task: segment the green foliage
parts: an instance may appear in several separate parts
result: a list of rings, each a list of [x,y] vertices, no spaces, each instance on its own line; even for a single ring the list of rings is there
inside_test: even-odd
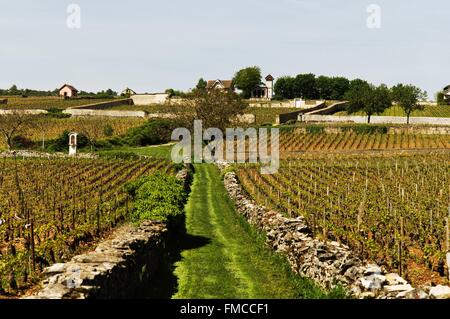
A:
[[[165,89],[165,93],[169,95],[170,98],[175,97],[185,97],[186,95],[187,94],[183,92],[178,90],[175,90],[171,88],[170,88],[166,90]]]
[[[374,114],[379,114],[383,113],[386,109],[392,106],[392,99],[390,91],[385,85],[381,85],[377,87],[363,82],[353,85],[350,90],[346,94],[346,98],[348,101],[347,108],[347,112],[352,113],[362,111],[368,116],[368,123],[370,123],[370,117]]]
[[[113,136],[114,132],[114,130],[111,124],[109,123],[104,126],[103,131],[104,135],[109,137]]]
[[[277,100],[289,99],[293,99],[295,97],[294,90],[294,78],[293,78],[289,76],[286,76],[278,78],[274,85],[275,96]]]
[[[356,133],[359,134],[387,134],[388,130],[388,127],[386,126],[372,125],[358,125],[357,126],[347,127],[350,128]]]
[[[282,99],[291,99],[295,98],[314,99],[342,100],[347,92],[350,88],[350,84],[349,80],[343,77],[333,77],[321,76],[317,77],[313,74],[300,74],[295,77],[285,76],[278,79],[275,84],[274,88],[277,98]]]
[[[257,85],[261,83],[261,71],[259,67],[254,66],[252,67],[248,67],[237,72],[234,77],[233,80],[235,87],[243,91],[244,98],[248,98],[251,96],[251,92]]]
[[[64,131],[59,137],[53,140],[51,140],[47,143],[47,147],[49,151],[53,151],[57,152],[66,151],[68,150],[69,140],[69,131]],[[89,145],[89,141],[84,134],[79,134],[77,138],[77,140],[78,148],[82,148],[87,146]]]
[[[412,112],[416,110],[423,110],[424,106],[418,103],[420,100],[425,98],[425,93],[419,88],[412,85],[408,85],[398,84],[392,88],[392,94],[393,100],[397,102],[406,114],[408,125],[409,123],[409,119]]]
[[[35,144],[36,143],[26,137],[19,135],[17,135],[12,138],[12,147],[15,149],[27,149],[32,148]]]
[[[207,82],[202,78],[200,78],[196,86],[196,89],[199,90],[206,90],[207,86]]]
[[[130,129],[124,137],[123,139],[126,144],[132,146],[143,146],[160,144],[167,143],[171,140],[171,133],[175,127],[175,123],[171,121],[162,119],[152,119],[147,122],[142,126],[135,128]]]
[[[174,176],[166,175],[159,173],[139,179],[126,185],[124,189],[134,200],[133,209],[131,216],[133,221],[137,222],[145,220],[153,220],[168,221],[173,217],[179,216],[183,214],[184,204],[187,198],[187,194],[184,188],[183,183]]]
[[[296,97],[301,97],[305,99],[315,99],[317,96],[317,91],[316,86],[315,75],[313,74],[300,74],[295,77],[293,86],[294,88],[294,93]]]
[[[446,105],[446,103],[444,99],[444,92],[441,91],[436,94],[437,102],[437,103],[440,107],[442,105]]]
[[[71,116],[72,115],[63,113],[63,109],[55,108],[52,108],[48,109],[46,114],[45,115],[46,117],[55,118],[59,119],[70,118]]]
[[[325,127],[322,125],[309,125],[305,127],[307,128],[306,129],[307,133],[312,134],[320,134],[324,132]]]

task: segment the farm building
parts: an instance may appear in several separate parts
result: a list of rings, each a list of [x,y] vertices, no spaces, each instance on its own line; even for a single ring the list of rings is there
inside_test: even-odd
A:
[[[447,86],[443,89],[444,99],[449,105],[450,103],[450,85]]]
[[[266,99],[270,100],[273,98],[274,78],[273,76],[269,74],[269,75],[265,77],[266,82],[264,83],[262,82],[253,89],[251,93],[251,98],[254,99]]]
[[[59,90],[59,95],[67,98],[74,97],[77,95],[78,91],[76,88],[71,85],[67,84],[64,84]]]
[[[120,95],[123,96],[130,96],[138,94],[133,90],[127,87],[127,88],[122,91]]]
[[[230,91],[230,92],[234,91],[234,87],[233,82],[232,80],[222,80],[219,79],[215,80],[209,80],[207,83],[207,90],[215,90]]]

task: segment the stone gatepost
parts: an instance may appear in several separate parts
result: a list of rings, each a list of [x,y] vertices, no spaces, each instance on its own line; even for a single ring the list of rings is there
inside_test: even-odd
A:
[[[69,156],[75,156],[77,152],[77,139],[78,133],[70,133],[69,136]]]

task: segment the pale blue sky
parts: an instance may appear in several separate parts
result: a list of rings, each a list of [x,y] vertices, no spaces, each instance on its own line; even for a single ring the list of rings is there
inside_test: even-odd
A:
[[[14,83],[23,88],[52,89],[66,82],[70,83],[83,90],[98,90],[108,88],[120,90],[128,86],[140,92],[161,91],[170,87],[183,90],[192,88],[200,77],[207,79],[231,78],[237,69],[251,65],[260,65],[264,74],[271,73],[276,77],[310,72],[320,74],[363,78],[375,83],[395,84],[399,82],[412,83],[428,91],[430,96],[450,82],[448,62],[450,51],[448,12],[448,1],[442,0],[233,0],[222,1],[202,0],[138,0],[118,1],[96,0],[18,0],[12,1],[0,0],[0,88],[8,88]],[[368,29],[366,25],[368,4],[380,4],[382,11],[382,29]],[[67,29],[67,7],[71,2],[81,6],[81,30]]]

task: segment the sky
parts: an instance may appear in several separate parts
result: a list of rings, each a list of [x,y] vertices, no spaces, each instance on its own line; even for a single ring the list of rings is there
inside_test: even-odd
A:
[[[82,90],[95,91],[111,88],[117,91],[129,87],[140,93],[163,91],[168,88],[187,90],[195,86],[199,78],[210,79],[231,79],[236,71],[243,67],[257,65],[262,69],[263,75],[271,74],[275,77],[304,73],[365,79],[375,84],[385,83],[390,86],[400,82],[417,85],[428,92],[430,98],[450,82],[449,68],[450,52],[447,0],[231,0],[223,1],[201,0],[130,0],[126,1],[96,0],[18,0],[12,1],[0,0],[0,88],[8,88],[14,83],[20,88],[52,90],[67,82]],[[80,9],[79,21],[68,8],[73,3]],[[368,28],[368,21],[379,21],[380,28]],[[374,4],[382,11],[367,11],[370,4]],[[78,20],[80,28],[72,28]]]

